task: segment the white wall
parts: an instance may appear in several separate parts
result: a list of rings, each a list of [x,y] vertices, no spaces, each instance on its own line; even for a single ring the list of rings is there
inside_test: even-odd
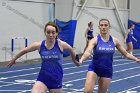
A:
[[[112,0],[88,0],[86,5],[88,6],[101,7],[114,7],[114,6],[112,2]],[[127,9],[127,4],[128,0],[115,0],[118,7],[120,8]],[[83,1],[87,1],[85,0],[74,0],[74,1],[79,3],[82,2],[81,4],[85,2]]]
[[[55,18],[60,20],[63,21],[67,21],[71,20],[72,16],[73,6],[72,8],[73,0],[55,0]]]
[[[3,61],[11,59],[11,55],[4,50],[2,49],[5,47],[9,49],[10,52],[11,44],[11,38],[14,37],[28,37],[28,43],[30,44],[36,41],[39,41],[43,39],[44,37],[44,33],[43,28],[44,30],[44,25],[48,22],[50,17],[49,12],[49,3],[42,2],[38,3],[30,2],[10,1],[6,0],[1,0],[0,3],[0,41],[0,62]],[[36,52],[28,53],[28,59],[39,57],[39,55],[36,50]],[[24,44],[23,43],[21,47],[23,47]],[[14,42],[18,44],[20,43],[16,42]],[[15,47],[17,47],[16,44]]]
[[[140,0],[130,0],[130,14],[129,19],[130,19],[136,22],[140,22],[140,14],[139,10],[140,6]]]
[[[128,4],[128,0],[114,0],[116,3],[118,8],[121,9],[127,9],[128,7],[127,2]],[[114,7],[112,0],[108,0],[110,1],[109,6],[110,7]]]

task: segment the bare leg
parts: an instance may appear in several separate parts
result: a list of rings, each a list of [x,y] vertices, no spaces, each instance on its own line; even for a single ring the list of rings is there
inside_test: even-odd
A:
[[[50,93],[62,93],[62,88],[58,89],[52,89],[51,88]]]
[[[47,86],[43,83],[39,81],[36,81],[32,89],[32,93],[46,93],[47,90]]]
[[[107,93],[107,90],[110,84],[111,79],[109,78],[101,77],[103,78],[99,78],[98,83],[99,84],[98,93]]]
[[[86,46],[85,46],[84,51],[84,53],[88,45],[89,41],[88,39],[86,42]]]
[[[88,71],[87,74],[85,85],[85,88],[84,93],[93,93],[94,88],[97,78],[97,74],[96,73],[92,71]]]
[[[127,51],[131,54],[133,54],[133,46],[132,42],[130,42],[127,44],[127,48],[126,51]]]

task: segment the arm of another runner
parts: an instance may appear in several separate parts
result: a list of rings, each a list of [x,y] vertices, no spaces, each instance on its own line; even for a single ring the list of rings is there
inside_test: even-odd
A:
[[[132,37],[137,43],[137,39],[133,36]]]
[[[80,56],[77,56],[77,54],[75,50],[67,43],[63,41],[61,41],[61,45],[63,48],[65,50],[69,52],[72,58],[72,59],[76,66],[80,66],[81,65],[78,61],[78,60],[76,59]],[[77,58],[76,58],[76,57],[77,57]]]
[[[139,63],[140,63],[140,59],[127,52],[125,49],[118,40],[119,39],[113,38],[117,49],[119,49],[117,50],[121,52],[121,54],[122,54],[127,58],[131,60],[133,60]]]
[[[14,63],[15,65],[15,62],[18,58],[27,53],[30,52],[34,51],[39,49],[40,43],[41,42],[36,42],[32,44],[27,47],[22,49],[17,53],[16,53],[12,59],[11,59],[7,65],[7,67],[11,67]]]
[[[96,37],[90,40],[88,46],[82,56],[80,60],[79,61],[82,65],[82,62],[88,58],[91,54],[95,45],[97,44],[97,35]]]

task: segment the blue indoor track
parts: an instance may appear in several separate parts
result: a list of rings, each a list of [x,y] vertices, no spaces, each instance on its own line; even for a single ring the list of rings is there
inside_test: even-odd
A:
[[[125,59],[127,58],[122,58],[120,54],[119,53],[115,53],[114,57],[114,61],[113,65],[114,71],[113,78],[111,82],[110,86],[107,93],[140,93],[140,64],[137,63],[131,60]],[[30,65],[18,66],[14,66],[10,68],[0,68],[0,93],[30,93],[31,91],[31,89],[38,75],[38,73],[40,69],[40,64],[28,64]],[[80,67],[76,67],[72,61],[71,59],[65,59],[63,63],[64,72],[63,87],[63,93],[83,93],[85,80],[87,69],[88,65],[91,60],[91,57],[90,59],[85,61]],[[135,51],[134,54],[135,56],[140,57],[140,55],[139,51]],[[97,93],[98,85],[96,85],[94,89],[94,93]]]

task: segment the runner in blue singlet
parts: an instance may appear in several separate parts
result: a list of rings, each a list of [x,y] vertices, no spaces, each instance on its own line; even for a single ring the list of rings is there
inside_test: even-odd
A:
[[[115,51],[115,47],[112,36],[109,36],[109,40],[106,42],[102,40],[100,35],[98,35],[97,38],[97,42],[98,42],[96,46],[95,46],[93,51],[94,51],[92,63],[91,61],[89,67],[88,71],[94,71],[99,77],[103,77],[112,78],[112,72],[113,68],[112,67],[113,59],[113,55]],[[102,73],[103,72],[105,73]]]
[[[93,93],[94,87],[97,79],[98,81],[98,85],[99,85],[98,89],[98,93],[107,93],[107,90],[110,84],[112,77],[113,69],[112,65],[113,61],[113,55],[115,51],[115,47],[126,57],[129,59],[133,60],[140,63],[140,59],[137,58],[131,54],[126,51],[118,40],[118,39],[110,35],[109,36],[110,28],[110,23],[108,19],[101,19],[99,22],[99,24],[100,34],[92,39],[91,40],[88,45],[88,46],[79,61],[80,64],[82,64],[84,60],[86,60],[91,54],[93,49],[93,58],[89,65],[86,79],[84,93]]]
[[[138,41],[134,38],[133,34],[133,30],[135,27],[135,25],[134,24],[130,24],[130,28],[128,30],[125,35],[125,39],[124,39],[127,45],[127,47],[126,51],[127,51],[132,54],[133,54],[133,46],[132,39],[135,39],[133,40]]]
[[[58,41],[56,38],[55,43],[52,49],[49,49],[45,46],[46,42],[44,39],[41,44],[39,53],[41,57],[42,61],[41,69],[39,75],[37,79],[37,81],[41,81],[42,82],[46,85],[48,89],[57,89],[62,88],[62,83],[63,73],[62,64],[63,56],[62,52],[59,47],[58,45]]]
[[[88,23],[88,28],[86,30],[85,34],[86,42],[86,46],[84,50],[85,50],[88,45],[89,41],[93,38],[94,38],[93,33],[93,22],[92,21]]]
[[[40,71],[37,79],[32,89],[32,93],[46,93],[48,89],[50,93],[62,93],[62,85],[63,73],[62,64],[63,54],[63,50],[67,50],[71,55],[72,59],[76,66],[78,66],[81,64],[77,61],[76,57],[76,53],[75,51],[70,45],[63,41],[59,39],[57,39],[57,37],[59,30],[57,26],[54,23],[50,22],[45,25],[45,27],[44,31],[46,38],[47,39],[39,42],[36,42],[32,44],[25,48],[24,48],[16,54],[14,58],[11,60],[7,66],[10,67],[14,64],[17,59],[26,53],[31,52],[37,50],[38,50],[41,57],[42,63]]]

